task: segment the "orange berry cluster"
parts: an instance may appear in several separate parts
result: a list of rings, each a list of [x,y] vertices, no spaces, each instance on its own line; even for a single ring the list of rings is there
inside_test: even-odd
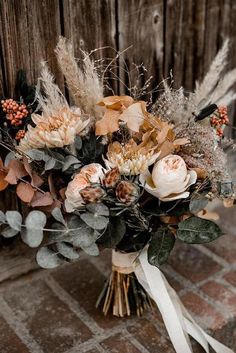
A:
[[[2,100],[1,103],[3,110],[6,114],[7,121],[8,120],[10,120],[11,125],[14,126],[20,126],[22,123],[22,119],[28,116],[29,113],[27,109],[25,104],[18,104],[15,100],[11,99],[5,99],[7,100]]]
[[[15,140],[19,140],[18,141],[22,139],[22,137],[23,139],[25,135],[25,131],[24,130],[20,130],[16,133]]]
[[[217,110],[211,118],[211,126],[215,128],[216,130],[216,134],[220,137],[222,137],[224,133],[223,130],[224,125],[226,125],[229,123],[229,119],[227,113],[227,107],[225,106],[221,106],[220,108],[219,106]]]

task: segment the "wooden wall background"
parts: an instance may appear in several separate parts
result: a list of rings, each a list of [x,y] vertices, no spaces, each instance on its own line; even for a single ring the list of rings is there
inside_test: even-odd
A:
[[[17,70],[22,68],[26,70],[30,82],[35,82],[39,72],[39,62],[43,59],[47,60],[61,88],[64,84],[64,80],[57,67],[54,51],[59,35],[63,35],[71,39],[75,47],[76,55],[80,56],[80,49],[84,49],[89,51],[99,47],[110,47],[101,51],[96,55],[114,56],[115,51],[122,51],[132,45],[130,49],[124,53],[120,62],[121,69],[117,72],[124,81],[128,80],[122,69],[122,65],[132,66],[133,61],[137,64],[143,63],[148,70],[148,74],[153,76],[154,87],[163,77],[167,77],[172,68],[176,87],[183,85],[187,91],[192,89],[196,79],[200,80],[206,71],[212,59],[226,37],[231,37],[231,51],[229,59],[229,68],[236,67],[236,0],[230,0],[0,0],[0,95],[12,96]],[[134,83],[137,77],[134,72],[131,76]],[[145,71],[143,81],[147,75]],[[119,92],[123,92],[122,86]]]

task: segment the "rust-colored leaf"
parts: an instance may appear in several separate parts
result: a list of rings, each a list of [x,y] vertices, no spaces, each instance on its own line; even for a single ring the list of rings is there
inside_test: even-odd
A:
[[[6,181],[10,184],[17,184],[18,179],[22,178],[28,175],[28,173],[25,168],[22,162],[16,159],[11,159],[8,165],[8,170],[9,170],[5,178]]]
[[[123,108],[126,108],[132,104],[134,100],[133,99],[132,97],[128,96],[110,96],[106,97],[101,101],[97,104],[100,106],[104,106],[107,108],[115,110],[119,110]]]
[[[5,178],[7,174],[7,170],[4,166],[1,157],[0,160],[0,191],[3,191],[8,186],[8,182],[5,179]]]
[[[53,203],[53,199],[52,195],[48,192],[44,193],[42,193],[38,191],[36,191],[33,198],[31,202],[31,206],[34,207],[46,206],[54,204]]]
[[[25,182],[21,182],[17,185],[16,192],[17,196],[24,202],[26,203],[30,203],[34,195],[35,191],[31,185],[29,184],[23,183]]]

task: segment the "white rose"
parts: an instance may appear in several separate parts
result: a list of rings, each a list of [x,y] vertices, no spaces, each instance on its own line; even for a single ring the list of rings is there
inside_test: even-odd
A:
[[[84,204],[83,201],[80,191],[91,184],[92,183],[100,183],[100,182],[104,177],[106,171],[100,164],[96,163],[93,163],[83,167],[78,174],[76,174],[72,181],[68,184],[65,194],[66,195],[65,206],[67,212],[73,212],[76,208],[80,207]]]
[[[194,170],[188,171],[184,160],[180,156],[176,155],[169,155],[162,159],[155,164],[151,175],[149,171],[148,171],[140,176],[140,180],[146,191],[158,198],[162,201],[170,201],[189,197],[190,192],[186,191],[192,184],[196,183],[197,178],[197,174]]]

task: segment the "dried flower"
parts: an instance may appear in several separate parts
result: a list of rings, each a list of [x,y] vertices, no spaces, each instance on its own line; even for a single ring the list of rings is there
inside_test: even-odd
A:
[[[30,149],[34,148],[38,149],[46,147],[51,148],[61,147],[69,145],[73,143],[76,136],[82,132],[88,124],[90,120],[82,121],[79,110],[73,112],[69,107],[65,107],[62,109],[58,110],[57,115],[50,116],[45,114],[40,115],[38,114],[33,114],[32,119],[36,126],[34,127],[28,125],[28,130],[24,137],[20,142],[19,146],[21,150],[26,151]]]
[[[120,180],[121,176],[118,168],[116,167],[110,170],[106,173],[104,178],[103,181],[103,185],[107,188],[114,188]]]
[[[176,155],[169,155],[156,163],[151,175],[148,170],[145,174],[141,175],[140,179],[146,190],[146,191],[164,201],[170,201],[188,197],[190,193],[186,191],[189,187],[191,185],[195,183],[197,179],[197,174],[194,170],[188,171],[186,165],[184,161],[180,156]]]
[[[128,205],[132,204],[134,202],[138,199],[140,192],[140,191],[139,187],[135,184],[129,181],[121,181],[117,186],[116,190],[116,194],[117,198],[119,201]]]
[[[88,186],[81,190],[80,193],[82,197],[84,202],[87,203],[92,203],[99,202],[105,194],[105,191],[99,186],[95,186],[95,185],[93,186]]]
[[[148,167],[154,163],[159,156],[160,152],[156,153],[155,152],[154,148],[150,148],[142,144],[138,145],[135,141],[131,139],[128,143],[122,146],[119,142],[114,142],[108,146],[107,159],[105,162],[108,168],[113,168],[115,167],[119,169],[120,174],[125,175],[137,175],[143,173]]]
[[[68,184],[65,194],[66,198],[65,203],[65,207],[67,212],[73,212],[77,208],[81,207],[84,202],[83,198],[80,192],[87,187],[90,187],[92,183],[100,183],[104,176],[104,168],[100,164],[96,163],[92,163],[82,168],[79,173],[75,175],[74,179]]]

